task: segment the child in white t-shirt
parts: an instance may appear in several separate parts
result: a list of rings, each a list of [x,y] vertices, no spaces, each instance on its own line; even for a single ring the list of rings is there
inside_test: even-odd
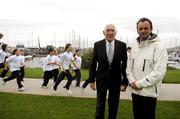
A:
[[[7,69],[7,65],[9,64],[10,69],[11,73],[10,77],[6,78],[3,79],[3,85],[5,85],[5,83],[12,80],[16,78],[17,80],[18,89],[19,91],[23,91],[24,89],[24,87],[21,83],[21,73],[20,68],[22,64],[23,64],[22,59],[20,55],[21,54],[19,49],[14,49],[13,51],[13,55],[7,58],[6,61],[5,65],[5,69]]]

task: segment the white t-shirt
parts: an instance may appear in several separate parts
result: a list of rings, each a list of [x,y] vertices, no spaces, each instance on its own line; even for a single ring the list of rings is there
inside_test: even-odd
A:
[[[53,62],[54,62],[58,63],[59,61],[59,60],[58,56],[55,56],[54,54],[53,58]],[[52,69],[58,69],[60,67],[56,64],[52,64]]]
[[[10,55],[8,52],[4,52],[1,48],[0,53],[0,63],[3,63],[5,60],[6,55],[7,56],[11,56]]]
[[[6,62],[9,62],[10,68],[11,73],[12,72],[15,71],[20,70],[20,68],[22,64],[22,60],[21,56],[13,55],[9,57],[6,59]]]
[[[59,54],[58,57],[60,59],[62,55],[63,54]]]
[[[81,57],[80,57],[76,55],[75,57],[75,61],[74,62],[76,66],[76,68],[73,64],[73,69],[75,70],[76,69],[80,69],[81,67],[82,61]]]
[[[22,61],[21,66],[21,67],[25,66],[25,57],[22,55],[20,56]]]
[[[69,69],[71,62],[74,60],[72,52],[64,52],[61,57],[60,60],[61,63],[64,69]]]
[[[52,56],[48,55],[47,56],[44,60],[43,63],[43,71],[49,71],[54,70],[52,68],[52,64],[47,64],[50,63],[54,61],[53,58],[53,54]]]

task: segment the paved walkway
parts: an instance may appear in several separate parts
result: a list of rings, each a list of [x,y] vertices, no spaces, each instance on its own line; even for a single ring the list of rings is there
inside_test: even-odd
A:
[[[5,86],[0,86],[0,92],[5,92],[18,93],[27,94],[44,95],[54,95],[54,94],[51,88],[53,85],[53,83],[51,79],[48,85],[49,88],[47,89],[43,89],[41,88],[42,80],[40,79],[25,79],[25,82],[24,80],[23,84],[25,88],[26,89],[22,92],[18,92],[17,90],[17,87],[16,80],[11,81],[7,82]],[[75,87],[75,81],[73,81],[71,86],[70,88],[73,93],[71,94],[73,95],[68,95],[66,91],[63,87],[65,85],[66,81],[65,80],[58,86],[58,90],[56,96],[67,96],[78,97],[91,98],[95,98],[96,96],[96,91],[91,90],[89,86],[83,91],[78,87]],[[180,101],[180,84],[163,84],[161,89],[160,96],[157,98],[160,100],[173,100]],[[129,87],[126,92],[122,92],[121,95],[121,99],[131,99],[131,92]],[[83,83],[82,81],[81,83]]]

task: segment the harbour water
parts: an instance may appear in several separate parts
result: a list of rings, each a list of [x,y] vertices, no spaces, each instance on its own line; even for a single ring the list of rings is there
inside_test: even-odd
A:
[[[41,68],[42,66],[42,64],[44,57],[36,57],[30,60],[26,60],[26,67],[33,68]]]
[[[31,60],[27,60],[26,63],[26,67],[35,68],[41,68],[42,66],[42,62],[44,58],[45,57],[36,57]],[[179,69],[180,69],[180,62],[171,62],[173,63],[169,63],[168,66],[173,67]]]
[[[180,69],[180,62],[175,62],[167,65],[170,67],[174,67],[172,68]]]

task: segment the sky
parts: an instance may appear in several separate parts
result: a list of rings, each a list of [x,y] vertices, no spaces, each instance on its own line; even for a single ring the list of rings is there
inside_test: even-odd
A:
[[[178,0],[0,0],[1,5],[0,8],[1,13],[0,18],[0,32],[4,33],[4,38],[0,41],[6,42],[14,47],[17,44],[25,44],[25,46],[34,47],[38,46],[38,38],[42,46],[51,45],[60,46],[64,46],[68,42],[72,43],[74,46],[81,47],[92,47],[94,42],[103,39],[104,37],[102,33],[105,25],[111,23],[115,24],[117,31],[117,38],[129,44],[133,44],[137,36],[136,29],[136,21],[141,17],[147,17],[151,19],[153,23],[154,27],[153,32],[157,33],[166,47],[180,46],[180,16],[178,13],[180,9],[178,2]]]

